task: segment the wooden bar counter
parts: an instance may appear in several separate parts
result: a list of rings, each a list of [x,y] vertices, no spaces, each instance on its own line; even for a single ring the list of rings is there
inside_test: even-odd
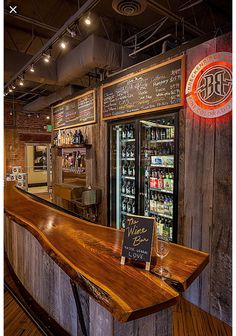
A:
[[[170,279],[163,281],[153,274],[139,267],[120,264],[121,249],[123,236],[122,232],[111,228],[92,224],[84,220],[76,218],[52,207],[42,204],[14,187],[14,183],[10,182],[5,185],[5,248],[8,259],[16,275],[22,284],[40,306],[60,325],[71,335],[82,335],[71,285],[71,281],[76,284],[82,306],[87,334],[91,336],[118,336],[171,335],[172,331],[171,322],[171,306],[175,305],[178,299],[179,293],[177,289],[184,291],[202,271],[208,262],[208,254],[177,245],[171,244],[170,253],[165,259],[165,265],[170,273]]]

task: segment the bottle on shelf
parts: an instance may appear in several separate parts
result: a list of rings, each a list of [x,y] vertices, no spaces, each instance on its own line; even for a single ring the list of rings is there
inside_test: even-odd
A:
[[[122,148],[121,154],[122,158],[126,158],[126,148],[124,145]]]
[[[151,130],[151,139],[152,141],[156,140],[156,135],[155,128],[152,127]]]
[[[133,181],[131,189],[131,193],[134,197],[135,195],[135,184]]]
[[[126,194],[129,195],[131,194],[131,185],[129,180],[126,185]]]
[[[121,205],[122,209],[123,212],[127,212],[127,198],[124,198],[122,201]]]
[[[131,213],[134,214],[135,214],[135,202],[133,199],[132,204]]]
[[[133,174],[133,164],[129,163],[131,164],[128,164],[128,176],[132,176]]]
[[[127,213],[132,213],[132,204],[131,199],[129,199],[127,205]]]
[[[126,185],[125,180],[122,184],[121,189],[122,193],[125,194],[126,192]]]

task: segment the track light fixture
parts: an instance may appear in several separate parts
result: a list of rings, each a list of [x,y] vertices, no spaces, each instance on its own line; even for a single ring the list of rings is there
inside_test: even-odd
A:
[[[51,55],[51,49],[49,49],[48,52],[43,54],[44,58],[44,62],[46,63],[50,63]]]
[[[23,75],[20,77],[19,84],[21,86],[25,85],[24,84],[24,77]]]
[[[34,64],[32,64],[30,68],[30,70],[33,74],[35,72],[34,68]]]
[[[70,34],[72,38],[75,38],[76,36],[76,32],[75,31],[70,29],[71,28],[67,28],[68,33]]]
[[[90,26],[92,22],[91,18],[90,13],[85,17],[84,22],[87,26]]]
[[[10,93],[13,91],[11,87],[9,87],[8,90],[9,94]]]
[[[60,43],[60,45],[61,49],[65,50],[67,48],[67,44],[63,39]]]
[[[12,87],[13,91],[16,87],[14,83],[13,83],[11,87]]]

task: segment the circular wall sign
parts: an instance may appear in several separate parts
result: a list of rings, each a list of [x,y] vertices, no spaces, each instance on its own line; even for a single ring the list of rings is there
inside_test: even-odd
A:
[[[206,57],[197,64],[189,76],[186,87],[186,98],[188,105],[192,111],[202,117],[209,118],[213,118],[221,116],[231,111],[232,109],[232,53],[226,52],[219,52],[214,54],[213,54]]]

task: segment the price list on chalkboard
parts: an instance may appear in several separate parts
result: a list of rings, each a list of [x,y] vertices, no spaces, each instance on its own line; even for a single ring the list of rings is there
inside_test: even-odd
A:
[[[95,95],[95,91],[90,91],[80,96],[76,97],[69,101],[63,103],[54,107],[53,108],[53,122],[54,130],[88,124],[96,122],[96,112]]]
[[[111,83],[105,84],[101,87],[102,93],[102,119],[111,119],[129,115],[176,107],[183,105],[184,83],[184,56],[180,56],[161,64],[159,64],[150,68],[120,79]]]

